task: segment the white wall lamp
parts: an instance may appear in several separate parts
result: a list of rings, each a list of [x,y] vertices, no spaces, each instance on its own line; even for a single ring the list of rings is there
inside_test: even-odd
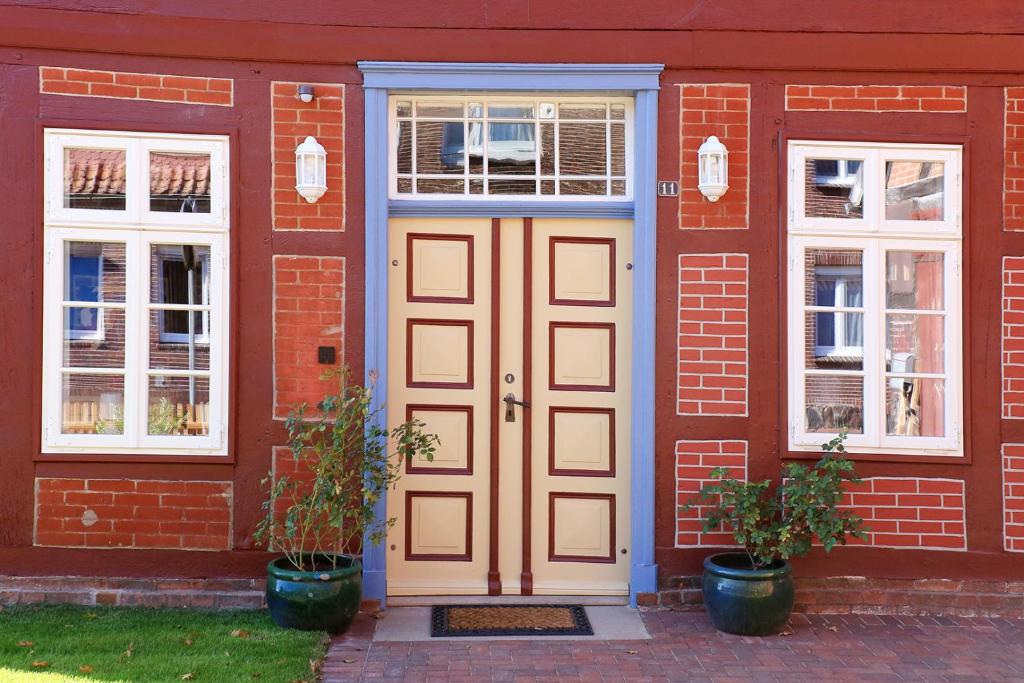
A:
[[[302,84],[297,87],[296,97],[304,103],[311,103],[313,100],[315,95],[314,86],[307,84]]]
[[[699,191],[711,202],[716,202],[728,190],[728,151],[724,144],[715,136],[709,136],[698,149],[698,167],[699,171],[698,186]]]
[[[313,136],[307,136],[303,142],[299,144],[295,150],[296,162],[296,191],[310,203],[314,203],[323,196],[327,189],[326,178],[326,150]]]

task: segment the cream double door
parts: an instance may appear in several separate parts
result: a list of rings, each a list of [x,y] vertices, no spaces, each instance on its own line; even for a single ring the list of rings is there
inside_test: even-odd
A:
[[[612,219],[404,218],[390,220],[388,413],[391,424],[416,417],[442,440],[433,461],[408,460],[398,488],[388,494],[388,516],[398,519],[386,542],[389,595],[472,594],[626,594],[629,574],[629,470],[632,222]]]

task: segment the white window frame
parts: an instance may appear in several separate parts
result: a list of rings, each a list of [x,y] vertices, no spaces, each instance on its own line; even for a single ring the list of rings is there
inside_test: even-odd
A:
[[[850,434],[846,445],[852,453],[907,455],[963,456],[963,391],[962,310],[961,147],[952,145],[894,145],[879,143],[827,143],[794,140],[789,143],[788,299],[787,314],[788,349],[789,449],[795,451],[814,451],[836,434],[806,431],[805,377],[810,374],[863,376],[863,434]],[[897,373],[885,371],[885,314],[916,313],[912,310],[887,311],[885,257],[887,251],[941,252],[944,260],[943,285],[945,324],[944,373]],[[863,305],[855,310],[863,313],[863,370],[806,370],[805,293],[805,254],[808,249],[858,250],[862,252]],[[808,158],[859,158],[865,162],[864,219],[811,218],[803,215],[804,169]],[[940,161],[946,164],[943,220],[884,220],[884,187],[882,170],[886,160]],[[886,436],[885,385],[893,375],[927,378],[945,377],[944,437]]]
[[[504,202],[512,201],[563,202],[632,202],[634,194],[634,99],[630,97],[552,97],[533,94],[493,93],[476,96],[461,96],[398,94],[389,96],[388,113],[388,168],[389,200],[404,200]],[[528,123],[554,123],[554,174],[540,174],[541,145],[538,126],[536,141],[536,174],[488,175],[487,133],[485,125],[483,140],[484,171],[480,174],[469,174],[469,163],[463,163],[463,174],[417,174],[415,149],[416,121],[456,121],[451,117],[418,117],[415,113],[416,103],[461,103],[463,107],[464,141],[469,139],[469,122]],[[559,123],[606,123],[606,174],[589,176],[561,174],[559,163]],[[400,174],[412,179],[413,193],[398,193],[397,150],[398,122],[397,105],[399,101],[412,103],[413,116],[400,119],[412,122],[413,150],[412,174]],[[558,113],[560,104],[619,104],[624,106],[624,120],[598,119],[560,119]],[[611,123],[624,124],[625,146],[625,174],[620,176],[611,174],[611,144],[610,127]],[[487,194],[488,179],[537,181],[535,194]],[[464,181],[463,193],[417,193],[416,179],[460,179]],[[561,195],[559,180],[605,181],[606,194],[576,195]],[[531,118],[488,117],[488,106],[512,106],[532,103],[535,115]],[[485,110],[482,118],[468,118],[468,103],[480,103]],[[555,194],[539,194],[541,179],[555,181]],[[470,178],[484,180],[484,193],[469,194]],[[611,181],[625,181],[625,194],[611,195]],[[554,105],[554,118],[541,118],[541,103]]]
[[[46,167],[44,190],[43,378],[42,453],[213,456],[227,456],[229,369],[229,204],[226,162],[229,142],[227,136],[201,135],[169,135],[129,132],[49,129],[44,132]],[[63,367],[65,273],[64,242],[124,243],[126,264],[125,303],[99,302],[97,308],[123,308],[125,315],[125,365],[123,369],[67,368]],[[208,318],[205,332],[209,340],[209,371],[149,369],[150,311],[169,305],[150,302],[152,247],[183,244],[209,247],[207,303],[196,304]],[[126,210],[63,209],[63,150],[69,146],[127,150]],[[183,214],[149,211],[148,158],[144,150],[211,153],[211,212],[207,214]],[[63,374],[124,374],[124,434],[62,434]],[[208,435],[148,435],[147,430],[149,377],[171,375],[209,377]]]

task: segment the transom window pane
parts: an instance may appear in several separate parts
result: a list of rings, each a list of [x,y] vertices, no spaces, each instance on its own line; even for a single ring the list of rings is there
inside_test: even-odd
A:
[[[823,218],[856,219],[863,218],[864,212],[863,200],[864,196],[862,161],[850,159],[832,159],[808,158],[804,171],[804,211],[806,217]]]
[[[885,161],[885,218],[889,220],[944,220],[944,208],[945,164],[937,161]]]
[[[63,207],[73,209],[91,209],[124,211],[126,207],[126,150],[106,149],[66,148],[64,152],[64,190]]]
[[[211,188],[210,183],[210,154],[152,152],[150,156],[150,210],[161,212],[192,213],[210,213]]]
[[[471,99],[434,97],[421,99],[393,99],[394,126],[392,130],[392,192],[395,197],[450,195],[517,196],[531,195],[537,197],[584,196],[629,199],[628,170],[631,150],[627,128],[632,109],[629,101]]]

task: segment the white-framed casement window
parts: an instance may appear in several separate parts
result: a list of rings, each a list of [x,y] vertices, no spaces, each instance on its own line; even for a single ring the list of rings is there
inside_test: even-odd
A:
[[[391,199],[489,199],[578,200],[630,201],[633,194],[631,174],[633,147],[633,99],[621,97],[558,98],[511,94],[474,96],[396,95],[389,98],[389,195]]]
[[[228,301],[229,220],[227,182],[228,139],[222,136],[47,129],[45,133],[43,348],[43,453],[62,453],[223,455],[227,453],[229,308]]]
[[[906,145],[871,143],[790,141],[788,151],[788,243],[789,447],[794,450],[817,450],[822,443],[841,431],[848,432],[851,452],[957,456],[962,454],[962,407],[961,147],[949,145]]]

